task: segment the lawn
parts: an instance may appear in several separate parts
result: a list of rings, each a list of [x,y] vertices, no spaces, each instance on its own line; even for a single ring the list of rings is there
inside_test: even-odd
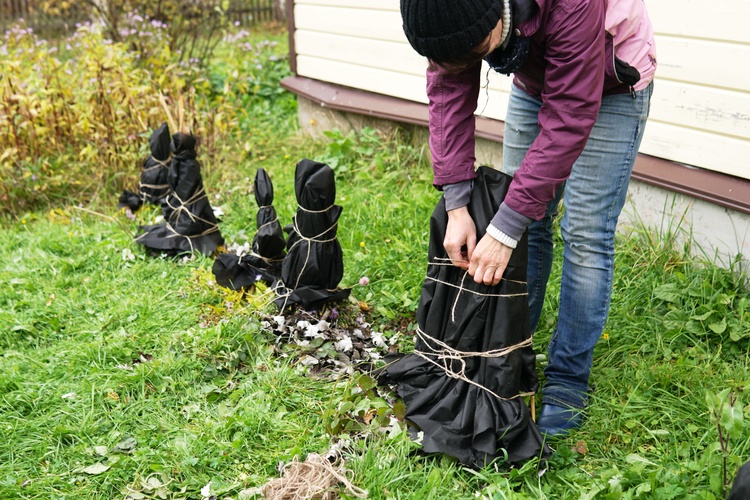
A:
[[[116,152],[103,134],[100,150],[122,155],[118,161],[64,147],[25,150],[21,140],[1,146],[4,195],[0,247],[0,471],[0,498],[259,498],[258,488],[279,475],[279,465],[340,446],[353,484],[368,491],[371,499],[567,498],[721,498],[740,464],[750,458],[750,436],[742,429],[747,400],[750,328],[749,295],[741,276],[690,257],[688,249],[674,244],[674,235],[640,227],[618,240],[612,308],[605,332],[596,349],[592,378],[595,389],[583,428],[551,444],[555,455],[544,465],[535,460],[513,469],[502,463],[477,472],[464,468],[448,457],[420,455],[397,419],[363,419],[365,415],[399,416],[390,395],[371,390],[370,380],[357,374],[313,375],[298,355],[281,350],[266,318],[278,313],[261,292],[243,295],[218,287],[211,278],[212,258],[169,259],[150,256],[132,240],[138,225],[151,222],[160,210],[146,206],[132,219],[115,208],[119,189],[137,184],[137,159],[144,154],[148,131],[142,129]],[[366,323],[408,352],[426,261],[429,216],[440,195],[431,186],[431,172],[423,136],[409,129],[385,132],[367,128],[358,134],[330,131],[325,140],[315,141],[298,133],[295,97],[277,86],[286,73],[286,35],[277,28],[261,28],[221,45],[214,60],[196,82],[195,95],[183,103],[207,140],[199,151],[209,200],[225,212],[219,228],[229,244],[252,240],[257,208],[250,188],[257,168],[266,168],[274,183],[276,208],[283,223],[289,223],[296,207],[292,181],[296,162],[306,157],[330,163],[337,175],[337,202],[344,208],[337,233],[344,252],[344,286],[351,287],[353,300],[342,306],[341,328]],[[535,344],[540,375],[546,346],[554,327],[560,269],[555,267]],[[151,127],[168,118],[159,99],[145,99],[134,108]],[[111,120],[127,118],[113,99]],[[21,104],[4,96],[6,108]],[[179,102],[174,88],[169,103]]]

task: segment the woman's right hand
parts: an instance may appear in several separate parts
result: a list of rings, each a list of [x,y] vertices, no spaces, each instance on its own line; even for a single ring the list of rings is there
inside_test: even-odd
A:
[[[465,270],[468,270],[470,260],[477,243],[476,238],[476,228],[473,220],[470,215],[466,206],[447,211],[448,220],[444,242],[444,247],[453,265]]]

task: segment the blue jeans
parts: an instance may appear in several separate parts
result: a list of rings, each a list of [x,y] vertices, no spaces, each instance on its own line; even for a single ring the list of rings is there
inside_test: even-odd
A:
[[[573,166],[571,175],[549,204],[542,220],[532,222],[528,229],[529,241],[528,279],[531,329],[535,330],[540,317],[553,257],[552,221],[558,213],[559,202],[563,198],[565,208],[561,224],[561,233],[564,244],[561,285],[557,325],[548,348],[548,364],[544,371],[546,381],[542,389],[543,403],[563,404],[583,408],[588,403],[589,381],[594,347],[601,335],[609,312],[614,266],[614,244],[616,224],[625,201],[632,167],[642,138],[649,110],[653,84],[633,96],[628,94],[604,96],[598,118],[582,154]],[[511,175],[518,169],[527,151],[539,133],[537,116],[542,103],[513,85],[507,114],[503,147],[503,171]]]

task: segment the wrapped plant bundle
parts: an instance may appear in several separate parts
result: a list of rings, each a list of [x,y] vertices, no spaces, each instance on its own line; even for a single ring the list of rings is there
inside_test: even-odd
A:
[[[289,304],[301,304],[306,310],[314,309],[326,302],[344,299],[348,297],[350,289],[336,289],[343,275],[343,260],[341,246],[336,236],[338,220],[343,208],[335,204],[336,189],[333,170],[326,164],[304,159],[297,164],[295,175],[295,190],[298,206],[287,242],[287,254],[282,262],[281,279],[286,290],[276,299],[275,303],[282,308]]]
[[[447,221],[444,200],[441,198],[431,218],[428,268],[417,313],[418,327],[414,353],[400,357],[381,371],[379,379],[380,384],[396,384],[398,394],[405,400],[407,420],[423,432],[423,451],[440,452],[457,458],[467,466],[481,468],[498,458],[514,463],[549,453],[523,399],[536,391],[538,385],[528,315],[526,274],[527,252],[526,235],[518,244],[500,283],[495,286],[478,285],[467,272],[451,264],[443,245]],[[468,208],[477,228],[477,241],[481,238],[505,195],[512,178],[494,169],[479,167]]]
[[[270,284],[275,282],[280,278],[282,261],[284,257],[286,241],[276,211],[272,205],[273,201],[273,185],[265,170],[261,168],[256,172],[254,183],[254,190],[255,198],[259,208],[256,218],[257,231],[252,241],[252,254],[238,255],[231,253],[223,253],[218,256],[213,266],[212,271],[219,285],[235,290],[249,287],[257,281],[262,280]]]
[[[168,176],[169,193],[162,203],[162,211],[165,221],[164,223],[140,227],[135,241],[152,250],[163,252],[172,255],[188,252],[199,252],[210,256],[224,241],[219,230],[217,221],[204,189],[199,163],[196,159],[195,138],[191,135],[183,133],[175,133],[172,139],[172,149],[173,157]]]
[[[144,202],[155,204],[159,203],[167,195],[169,188],[167,180],[171,156],[170,133],[167,123],[163,124],[153,132],[149,139],[149,144],[152,156],[145,160],[141,174],[138,194],[125,190],[119,198],[118,208],[129,208],[133,211],[138,210]]]

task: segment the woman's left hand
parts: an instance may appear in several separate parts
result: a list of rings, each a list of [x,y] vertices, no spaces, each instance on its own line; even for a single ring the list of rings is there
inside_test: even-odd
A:
[[[500,242],[488,234],[485,234],[477,245],[471,257],[468,272],[473,278],[475,282],[487,285],[497,285],[500,281],[509,262],[513,249]]]

